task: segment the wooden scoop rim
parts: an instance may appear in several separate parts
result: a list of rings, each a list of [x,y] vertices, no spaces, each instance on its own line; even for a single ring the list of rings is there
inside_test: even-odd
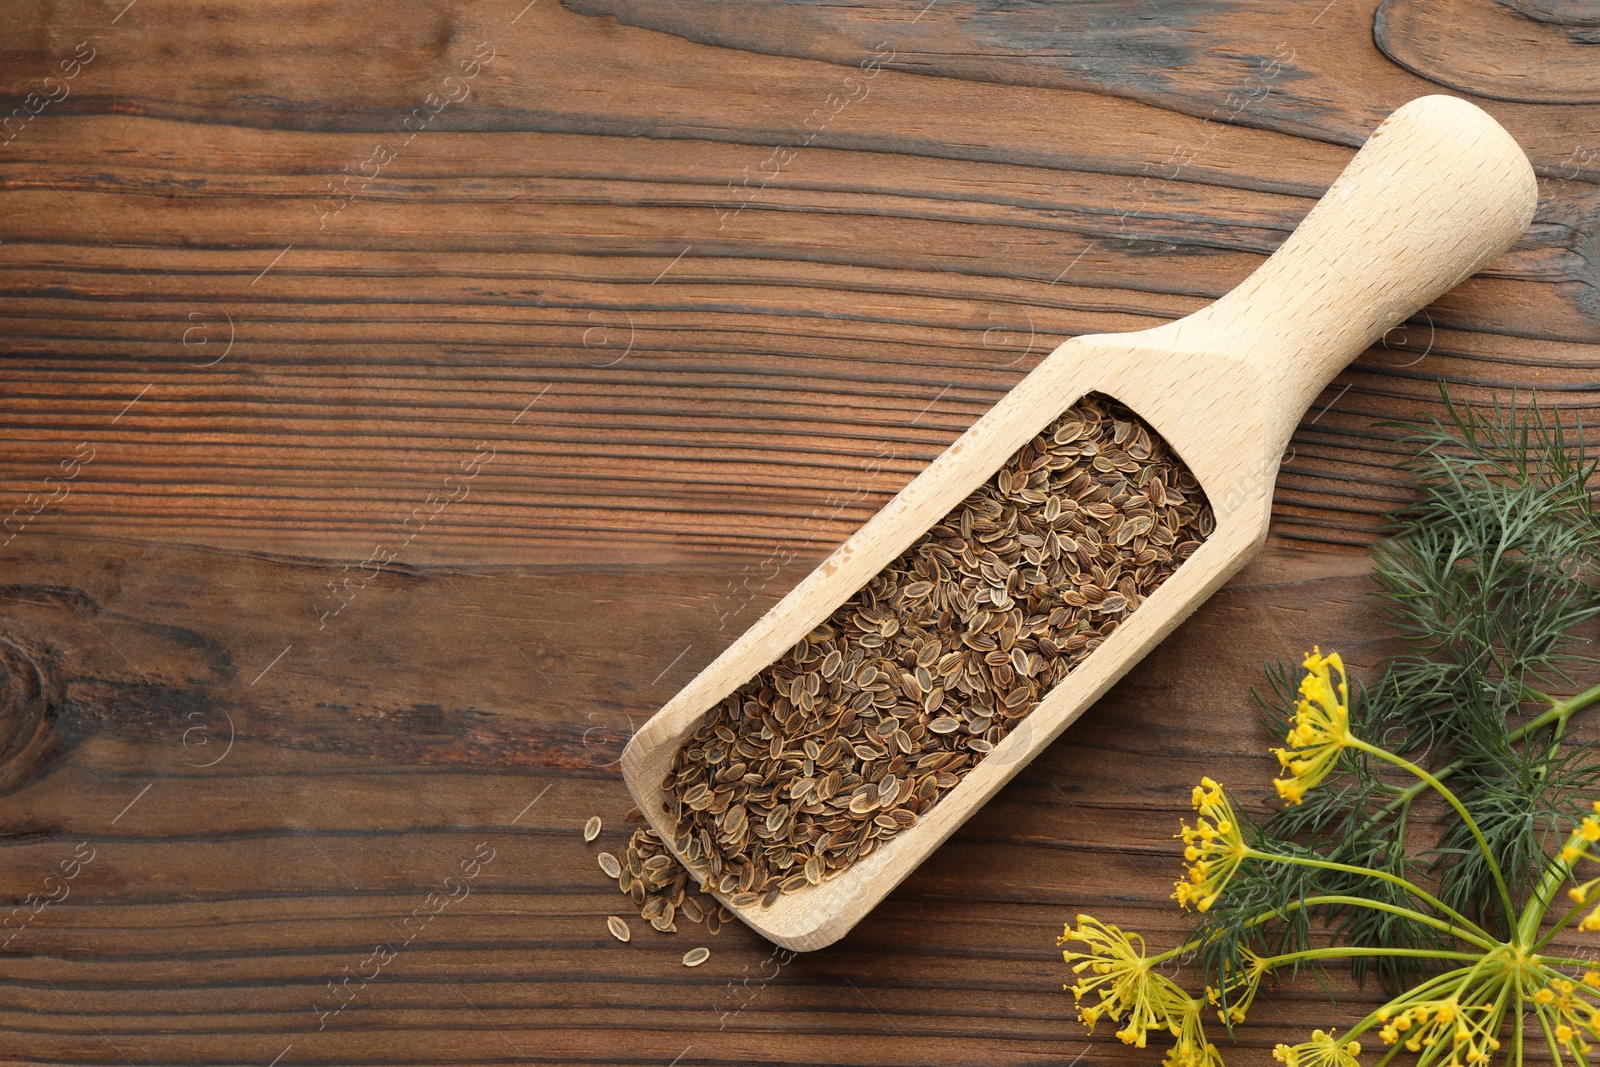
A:
[[[1183,381],[1184,407],[1245,404],[1254,392],[1255,372],[1246,362],[1219,361],[1212,355],[1152,347],[1171,337],[1173,323],[1147,331],[1083,336],[1063,342],[1035,372],[1077,381],[1080,387],[1063,396],[1062,412],[1087,394],[1102,394],[1129,406],[1180,455],[1212,500],[1217,523],[1211,535],[1096,650],[1049,690],[1039,704],[912,827],[898,834],[832,879],[782,897],[769,908],[733,906],[727,893],[711,894],[745,923],[779,946],[805,952],[834,942],[901,881],[1124,674],[1127,666],[1143,656],[1254,554],[1265,538],[1277,458],[1216,449],[1186,430],[1187,420],[1142,408],[1123,386],[1149,378],[1149,367],[1164,367],[1163,392]],[[665,794],[661,781],[673,753],[711,708],[749,679],[728,680],[723,692],[698,708],[668,705],[641,728],[623,754],[624,775],[639,807],[670,851],[687,867],[686,857],[677,852],[661,804]],[[1194,373],[1204,385],[1187,384]],[[996,471],[1011,452],[992,464]],[[1253,482],[1253,491],[1238,491]]]

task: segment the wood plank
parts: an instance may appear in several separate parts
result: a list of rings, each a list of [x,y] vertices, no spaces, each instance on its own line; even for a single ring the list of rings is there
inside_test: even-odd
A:
[[[322,632],[285,630],[282,602],[303,596],[306,563],[148,546],[84,573],[85,543],[55,537],[6,562],[39,582],[6,591],[0,625],[61,663],[66,692],[49,725],[60,746],[5,803],[1,899],[21,901],[86,840],[94,851],[64,902],[47,907],[0,954],[0,1016],[19,1059],[117,1062],[106,1041],[136,1062],[243,1062],[293,1046],[292,1062],[497,1062],[500,1057],[642,1063],[692,1047],[699,1062],[813,1063],[1030,1063],[1079,1053],[1143,1063],[1107,1034],[1079,1037],[1052,939],[1080,909],[1143,931],[1157,944],[1181,935],[1182,918],[1167,898],[1179,864],[1172,832],[1199,775],[1219,774],[1258,811],[1270,808],[1274,762],[1248,708],[1261,660],[1319,641],[1343,647],[1358,672],[1380,655],[1362,555],[1272,548],[1040,758],[840,946],[777,965],[768,944],[736,927],[711,940],[713,963],[687,973],[676,960],[698,937],[640,930],[626,947],[604,934],[603,916],[627,910],[593,864],[595,851],[624,840],[626,798],[613,762],[631,723],[716,649],[682,648],[671,635],[708,634],[724,578],[713,571],[415,568],[374,583]],[[1247,1064],[1300,1017],[1327,1018],[1313,988],[1295,988],[1241,1032]],[[423,926],[404,925],[484,841],[495,854],[465,895]],[[327,989],[381,946],[404,942],[409,941],[337,1016]],[[548,627],[580,613],[621,643],[574,645]],[[578,828],[594,812],[607,819],[601,840],[585,847]],[[543,685],[517,648],[553,676]],[[748,998],[747,976],[769,976]]]
[[[1348,157],[1342,148],[1296,137],[1292,123],[1254,130],[1080,89],[1018,89],[887,69],[771,182],[740,186],[840,74],[813,59],[760,58],[764,91],[752,94],[742,60],[701,61],[707,47],[550,8],[530,8],[515,30],[546,43],[542,50],[510,48],[472,80],[473,93],[406,144],[380,176],[327,218],[327,186],[393,132],[376,113],[323,83],[374,61],[341,8],[307,3],[280,14],[221,4],[235,39],[267,39],[296,57],[286,89],[320,94],[318,131],[285,130],[308,111],[237,114],[256,100],[196,83],[124,117],[93,78],[164,78],[170,61],[147,43],[159,20],[120,24],[75,91],[7,145],[0,201],[16,224],[0,250],[4,300],[30,404],[5,425],[19,452],[0,494],[21,505],[68,446],[105,441],[106,457],[51,520],[70,533],[178,540],[248,551],[361,560],[372,550],[374,513],[399,522],[482,440],[498,451],[479,494],[442,514],[407,551],[438,562],[460,543],[496,562],[584,556],[569,532],[659,563],[698,553],[754,558],[784,539],[842,539],[1065,335],[1143,327],[1189,312],[1234,285],[1283,238]],[[1393,497],[1382,439],[1335,416],[1402,416],[1430,402],[1429,380],[1555,390],[1552,403],[1588,409],[1581,390],[1598,341],[1589,275],[1594,187],[1565,167],[1521,246],[1335,383],[1336,406],[1305,435],[1328,434]],[[1345,496],[1340,479],[1304,463],[1279,497],[1282,535],[1359,544],[1371,540],[1373,507]],[[416,66],[405,79],[380,66],[351,76],[401,109],[461,51],[411,26],[390,58]],[[612,82],[598,92],[584,50],[625,62],[646,54],[686,76],[647,94]],[[454,12],[452,42],[505,30],[479,8]],[[1484,331],[1505,374],[1486,377],[1465,350]],[[36,57],[77,31],[33,20]],[[827,496],[842,480],[863,495],[835,519]],[[860,462],[885,443],[896,451],[887,470],[864,476]],[[1174,168],[1150,153],[1171,142],[1194,149]],[[722,500],[728,524],[696,506],[705,493]],[[932,110],[947,123],[935,136],[914,117]],[[1524,139],[1537,123],[1502,113]],[[211,117],[191,140],[195,107]]]
[[[594,852],[624,840],[626,795],[613,764],[630,723],[715,651],[673,644],[673,631],[705,639],[724,578],[712,571],[414,568],[373,583],[322,631],[286,629],[284,603],[304,596],[307,563],[137,545],[86,573],[81,562],[96,543],[58,537],[14,544],[7,569],[38,579],[0,599],[0,628],[30,637],[41,661],[58,661],[66,691],[49,724],[59,746],[5,802],[0,898],[20,902],[85,841],[94,852],[64,899],[31,919],[0,954],[0,1019],[18,1059],[117,1062],[110,1044],[134,1062],[266,1062],[292,1042],[291,1062],[493,1062],[508,1059],[644,1062],[694,1046],[695,1062],[847,1063],[1029,1063],[1082,1050],[1052,940],[1069,914],[1090,909],[1170,939],[1182,921],[1166,899],[1177,863],[1171,832],[1197,774],[1222,767],[1259,798],[1273,770],[1246,706],[1257,659],[1317,639],[1371,632],[1362,556],[1272,550],[987,807],[853,935],[834,949],[777,965],[767,944],[739,927],[712,939],[713,963],[689,973],[676,960],[697,937],[640,930],[626,947],[605,935],[603,917],[626,909],[594,865]],[[483,841],[495,854],[465,895],[423,926],[404,924]],[[413,937],[343,1011],[329,1017],[328,986],[409,931]],[[581,613],[627,647],[563,641],[551,623]],[[1257,609],[1262,600],[1284,603],[1283,589],[1330,607],[1317,617]],[[608,823],[600,841],[585,847],[578,828],[597,811]],[[515,649],[544,664],[553,684],[544,685]],[[1236,709],[1227,715],[1184,714],[1199,707]],[[766,973],[758,997],[742,981]]]

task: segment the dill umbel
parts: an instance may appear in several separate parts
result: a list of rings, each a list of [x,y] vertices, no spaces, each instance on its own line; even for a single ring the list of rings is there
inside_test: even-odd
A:
[[[1402,1051],[1441,1067],[1487,1064],[1503,1054],[1519,1066],[1530,1034],[1556,1058],[1584,1060],[1600,1025],[1600,938],[1570,959],[1551,943],[1562,931],[1600,932],[1600,876],[1578,883],[1579,867],[1600,864],[1600,768],[1587,742],[1567,732],[1572,715],[1600,700],[1600,685],[1580,691],[1576,679],[1600,661],[1583,654],[1585,625],[1600,614],[1600,519],[1592,491],[1598,463],[1587,457],[1581,427],[1517,399],[1482,410],[1456,403],[1445,393],[1443,415],[1399,425],[1413,499],[1388,516],[1387,538],[1374,550],[1373,576],[1396,650],[1365,683],[1349,676],[1338,653],[1306,655],[1302,671],[1271,665],[1259,699],[1264,723],[1278,738],[1280,810],[1260,819],[1238,808],[1210,777],[1193,793],[1198,823],[1182,829],[1187,865],[1174,897],[1197,916],[1187,943],[1147,957],[1142,938],[1083,916],[1061,938],[1075,975],[1082,1022],[1116,1019],[1120,1038],[1142,1046],[1149,1034],[1164,1031],[1176,1040],[1168,1064],[1212,1067],[1222,1060],[1203,1032],[1202,1015],[1213,1015],[1231,1032],[1267,979],[1345,959],[1358,983],[1375,974],[1390,1000],[1341,1035],[1321,1030],[1274,1053],[1287,1067],[1358,1066],[1364,1039],[1383,1065]],[[1191,997],[1158,967],[1191,953],[1205,993]],[[1417,822],[1435,822],[1429,847],[1417,847]]]

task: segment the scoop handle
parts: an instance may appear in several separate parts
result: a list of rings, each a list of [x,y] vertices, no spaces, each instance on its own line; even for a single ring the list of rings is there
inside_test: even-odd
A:
[[[1284,244],[1245,281],[1206,309],[1170,325],[1175,347],[1214,350],[1218,356],[1249,362],[1260,378],[1269,429],[1280,452],[1309,405],[1343,367],[1388,331],[1505,251],[1528,226],[1537,204],[1537,183],[1533,169],[1518,143],[1486,112],[1459,98],[1434,94],[1416,99],[1395,110],[1377,129]]]

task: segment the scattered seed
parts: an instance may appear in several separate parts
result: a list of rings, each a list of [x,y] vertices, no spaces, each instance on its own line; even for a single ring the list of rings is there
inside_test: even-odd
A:
[[[618,879],[622,869],[616,857],[608,852],[601,852],[597,858],[599,867],[609,878]]]
[[[607,920],[607,929],[618,941],[627,942],[632,938],[630,928],[624,920],[618,916],[610,916]]]
[[[696,967],[707,961],[710,956],[710,950],[705,947],[697,947],[688,951],[682,958],[682,962],[685,967]]]
[[[602,828],[602,819],[598,816],[593,816],[586,822],[583,833],[585,843],[593,842],[598,836]]]

